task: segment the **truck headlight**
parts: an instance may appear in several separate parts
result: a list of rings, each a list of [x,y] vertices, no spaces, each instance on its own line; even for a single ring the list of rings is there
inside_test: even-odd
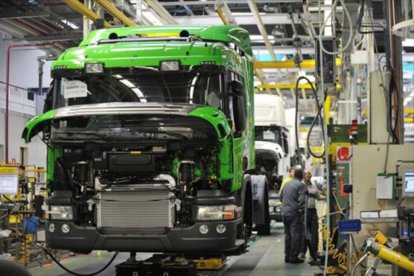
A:
[[[236,205],[231,204],[229,205],[222,205],[202,206],[198,206],[197,220],[201,221],[210,220],[231,220],[237,218],[237,210]]]
[[[179,71],[180,69],[180,62],[178,61],[162,61],[160,64],[160,71]]]
[[[49,216],[50,214],[50,219],[55,220],[72,220],[73,218],[73,211],[72,206],[59,206],[53,205],[50,207]]]
[[[104,69],[104,65],[101,63],[86,63],[85,66],[85,72],[88,73],[96,74],[97,73],[103,73]]]

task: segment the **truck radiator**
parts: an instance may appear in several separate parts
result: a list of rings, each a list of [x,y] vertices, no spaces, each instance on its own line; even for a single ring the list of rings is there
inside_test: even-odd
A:
[[[97,228],[172,228],[175,222],[175,208],[174,201],[170,199],[173,195],[163,184],[142,184],[140,185],[129,185],[125,187],[110,190],[100,193],[100,200],[97,206]]]

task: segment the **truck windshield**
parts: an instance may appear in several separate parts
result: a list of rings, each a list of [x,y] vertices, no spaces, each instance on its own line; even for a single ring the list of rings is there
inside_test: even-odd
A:
[[[255,129],[256,141],[266,141],[280,144],[281,140],[281,137],[280,128],[276,126],[256,126]]]
[[[153,68],[143,68],[125,72],[112,70],[112,74],[100,75],[84,75],[80,77],[72,77],[58,78],[58,84],[55,93],[54,107],[57,108],[68,106],[90,104],[118,102],[136,102],[183,103],[206,105],[213,106],[223,110],[224,87],[223,82],[223,74],[217,71],[213,72],[202,71],[194,69],[189,71],[169,72],[161,72]]]

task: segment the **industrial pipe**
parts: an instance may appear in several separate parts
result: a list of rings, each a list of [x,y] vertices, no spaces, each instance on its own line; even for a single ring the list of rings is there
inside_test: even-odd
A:
[[[25,44],[9,45],[7,49],[6,71],[6,100],[5,121],[5,160],[7,164],[9,161],[9,117],[10,85],[10,66],[11,52],[12,48],[38,47],[40,47],[50,45],[54,45],[54,42],[50,43],[40,44]]]
[[[112,3],[106,0],[95,0],[96,4],[97,3],[110,13],[112,16],[118,19],[122,22],[127,26],[135,26],[137,25],[134,21],[129,18]]]

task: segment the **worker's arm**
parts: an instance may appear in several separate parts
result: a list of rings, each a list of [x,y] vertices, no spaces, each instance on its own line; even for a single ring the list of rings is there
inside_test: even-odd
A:
[[[279,200],[283,203],[283,190],[280,190],[279,196]]]
[[[322,195],[319,190],[315,190],[315,198],[320,201],[323,200],[327,199],[326,198],[326,196]]]

